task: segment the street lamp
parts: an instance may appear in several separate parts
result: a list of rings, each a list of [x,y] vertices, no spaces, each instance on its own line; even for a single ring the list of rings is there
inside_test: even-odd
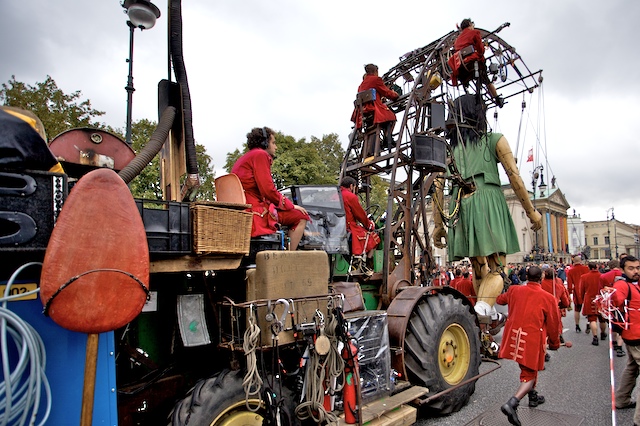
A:
[[[128,94],[127,99],[126,137],[127,145],[132,145],[131,135],[132,113],[132,96],[134,91],[132,71],[133,71],[133,57],[134,35],[134,29],[138,28],[142,30],[146,29],[150,29],[154,26],[156,21],[160,16],[160,10],[150,2],[145,0],[123,0],[121,4],[128,16],[127,24],[130,30],[129,51],[129,57],[127,61],[129,65],[129,70],[127,84],[125,88]]]
[[[544,191],[546,190],[547,186],[544,181],[544,177],[543,172],[544,169],[542,165],[539,165],[534,168],[532,172],[532,180],[533,202],[534,208],[536,208],[536,187],[539,177],[540,179],[540,183],[538,187],[540,191],[540,196],[543,197],[545,196]],[[539,251],[538,242],[538,232],[536,229],[535,234],[535,242],[534,251]]]
[[[610,261],[613,257],[612,256],[611,244],[610,233],[610,221],[609,212],[611,212],[611,217],[613,218],[614,216],[613,211],[613,207],[606,210],[607,217],[607,223],[608,231],[607,229],[608,237],[609,253],[609,257]],[[617,254],[616,252],[616,256],[617,258]],[[615,234],[615,229],[614,232]]]

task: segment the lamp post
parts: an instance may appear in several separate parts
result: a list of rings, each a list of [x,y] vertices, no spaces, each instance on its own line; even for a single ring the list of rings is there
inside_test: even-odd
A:
[[[534,168],[532,172],[532,181],[533,201],[533,205],[536,209],[536,187],[539,177],[540,179],[540,183],[538,187],[540,191],[540,196],[544,198],[545,194],[544,192],[548,186],[544,182],[544,178],[543,171],[544,169],[542,165],[539,165]],[[535,234],[535,240],[534,251],[539,252],[538,239],[538,232],[536,229]]]
[[[610,211],[613,219],[613,207],[606,210],[607,217],[607,228],[609,251],[609,257],[610,261],[613,257],[612,256],[611,242],[610,235],[610,220],[609,213]],[[616,256],[617,258],[617,254],[616,252]]]
[[[154,26],[156,21],[160,16],[160,10],[150,2],[145,0],[123,0],[121,4],[128,16],[127,24],[130,32],[129,43],[129,57],[127,61],[129,65],[127,84],[124,89],[127,91],[127,107],[126,130],[126,143],[131,146],[132,142],[131,127],[132,123],[132,97],[135,90],[133,83],[133,59],[134,31],[136,27],[141,30],[150,29]]]

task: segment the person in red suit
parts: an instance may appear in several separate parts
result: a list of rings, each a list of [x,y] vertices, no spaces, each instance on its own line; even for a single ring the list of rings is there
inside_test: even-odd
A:
[[[589,262],[588,267],[589,271],[580,277],[580,294],[583,301],[582,314],[587,317],[593,337],[592,345],[599,345],[597,333],[596,321],[600,322],[601,336],[601,340],[605,340],[607,336],[605,331],[606,325],[603,318],[597,311],[594,301],[596,297],[604,287],[600,282],[601,275],[598,269],[598,265],[594,262]]]
[[[542,270],[536,266],[531,266],[527,274],[528,281],[526,285],[520,285],[510,286],[507,292],[499,295],[496,300],[497,304],[509,306],[509,315],[503,333],[502,343],[499,354],[500,358],[513,360],[518,362],[521,371],[520,378],[520,385],[514,396],[501,406],[501,410],[507,417],[510,423],[517,426],[521,424],[517,415],[517,408],[521,399],[528,394],[529,407],[535,407],[545,402],[544,396],[538,394],[535,388],[539,371],[544,369],[545,348],[548,337],[549,349],[554,350],[558,349],[560,345],[559,336],[559,315],[556,299],[550,294],[544,291],[541,286]]]
[[[373,256],[373,251],[380,241],[379,237],[375,232],[375,223],[368,218],[366,213],[360,204],[358,196],[356,195],[357,183],[354,178],[347,176],[342,179],[341,184],[341,189],[347,224],[347,228],[351,234],[352,244],[352,255],[360,256],[366,253],[366,257],[370,260]]]
[[[541,282],[542,289],[553,295],[557,302],[560,317],[562,317],[562,311],[570,306],[570,299],[567,291],[561,279],[557,277],[553,268],[549,267],[549,265],[543,265],[543,271],[544,277]],[[560,338],[562,342],[562,324],[560,321],[559,327]]]
[[[477,295],[476,295],[472,280],[470,278],[469,272],[464,272],[462,276],[462,280],[459,281],[456,286],[456,289],[464,295],[470,302],[472,306],[475,306]]]
[[[609,271],[601,274],[600,279],[601,286],[606,287],[612,287],[617,277],[622,276],[622,270],[620,267],[620,261],[615,259],[611,259],[608,264]],[[619,333],[613,330],[612,339],[614,342],[614,349],[617,357],[622,357],[626,355],[626,352],[623,350],[622,345],[623,340]]]
[[[239,158],[233,166],[231,172],[237,175],[240,180],[245,193],[247,204],[252,204],[250,209],[253,213],[252,237],[271,234],[277,231],[278,224],[287,226],[290,243],[290,250],[296,250],[303,234],[306,224],[310,219],[306,210],[302,207],[294,204],[276,189],[271,173],[271,167],[277,148],[275,140],[275,132],[267,127],[257,128],[252,129],[247,135],[247,146],[249,151]]]
[[[500,108],[504,105],[503,99],[498,95],[494,85],[490,81],[487,75],[487,71],[484,57],[485,47],[479,30],[475,29],[475,24],[471,19],[467,18],[462,20],[459,26],[460,32],[454,43],[454,51],[452,56],[448,59],[448,64],[452,71],[451,79],[454,85],[458,85],[458,76],[460,76],[465,86],[471,77],[480,78],[482,82],[486,85],[490,94]],[[473,75],[476,73],[476,63],[477,65],[477,75]]]
[[[449,286],[457,290],[458,284],[463,278],[462,277],[462,270],[458,268],[456,268],[454,273],[454,277],[449,284]]]
[[[362,115],[373,113],[373,124],[380,124],[384,134],[383,143],[389,147],[396,146],[392,138],[392,134],[396,119],[395,113],[389,109],[387,105],[383,102],[382,98],[386,98],[394,100],[400,95],[385,85],[381,77],[378,76],[378,67],[372,63],[365,66],[365,74],[362,82],[358,88],[358,93],[371,89],[375,89],[376,95],[374,102],[367,102],[364,106],[361,114],[357,109],[353,112],[351,120],[355,123],[357,129],[361,129],[363,125]]]
[[[631,400],[632,391],[636,385],[638,376],[640,372],[640,289],[639,285],[640,275],[640,261],[633,256],[628,255],[619,261],[623,272],[622,279],[616,280],[612,288],[606,288],[610,291],[615,290],[611,297],[612,304],[622,312],[626,311],[625,306],[628,300],[628,327],[622,329],[621,334],[627,348],[627,363],[618,382],[618,387],[615,391],[615,405],[617,409],[635,408],[634,419],[634,424],[640,424],[640,405]]]
[[[580,255],[577,255],[572,258],[573,264],[569,271],[567,273],[567,288],[569,292],[573,297],[575,326],[576,333],[580,333],[581,329],[579,324],[582,307],[582,303],[581,293],[579,290],[580,277],[589,271],[588,267],[582,264],[582,259]]]

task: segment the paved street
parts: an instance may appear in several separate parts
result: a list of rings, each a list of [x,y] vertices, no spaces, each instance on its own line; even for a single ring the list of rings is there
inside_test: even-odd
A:
[[[573,348],[562,347],[556,352],[551,351],[551,360],[547,363],[545,371],[539,372],[538,392],[545,396],[547,402],[538,409],[582,416],[584,420],[581,426],[604,426],[612,424],[611,406],[610,367],[608,352],[608,340],[600,342],[598,347],[591,345],[592,336],[584,333],[585,318],[581,320],[582,333],[576,334],[573,313],[569,312],[567,317],[563,318],[565,340],[573,342]],[[490,408],[495,408],[509,399],[518,386],[519,369],[514,361],[498,360],[502,367],[478,380],[475,393],[471,397],[470,403],[457,413],[444,417],[419,420],[418,425],[458,426],[466,424]],[[616,425],[633,426],[633,409],[617,410]],[[627,357],[618,358],[614,356],[615,380],[619,378],[626,362]],[[492,363],[483,363],[480,368],[481,372],[490,370],[496,365]],[[526,396],[520,409],[528,409]],[[504,425],[508,425],[506,417],[497,410],[495,415],[505,417]],[[497,340],[502,339],[499,333]]]

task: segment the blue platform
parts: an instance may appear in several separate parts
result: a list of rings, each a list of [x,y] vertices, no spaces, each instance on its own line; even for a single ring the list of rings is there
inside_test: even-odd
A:
[[[31,325],[40,335],[44,343],[47,357],[46,374],[51,387],[52,397],[52,410],[46,425],[58,426],[78,425],[80,421],[84,375],[87,334],[69,331],[59,326],[42,314],[42,305],[39,299],[34,300],[9,302],[7,307]],[[115,361],[114,332],[100,334],[99,343],[93,414],[93,425],[115,426],[118,424]],[[44,412],[43,401],[36,421],[41,421]]]

